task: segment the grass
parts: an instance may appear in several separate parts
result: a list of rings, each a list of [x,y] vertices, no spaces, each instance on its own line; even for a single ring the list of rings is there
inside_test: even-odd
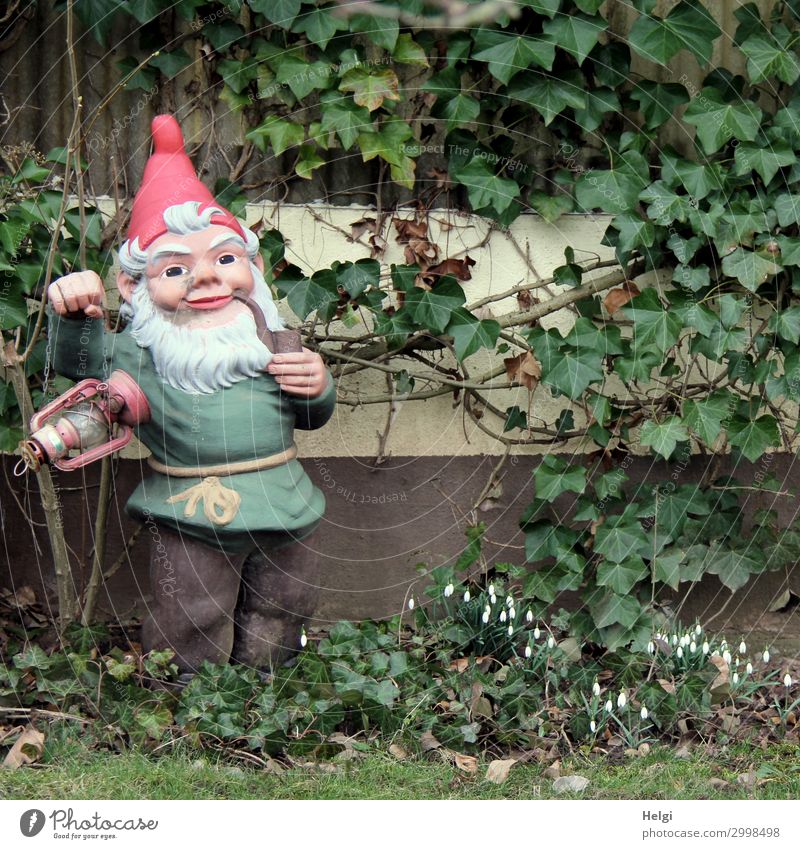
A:
[[[277,776],[249,766],[239,766],[180,745],[152,756],[133,749],[115,754],[105,750],[93,750],[72,736],[58,735],[53,727],[40,764],[12,771],[0,770],[0,798],[5,799],[336,799],[511,799],[556,798],[551,779],[543,775],[545,764],[516,764],[505,783],[499,786],[484,779],[488,762],[481,760],[475,776],[466,775],[439,757],[399,760],[378,748],[360,760],[323,762],[304,768],[293,768]],[[800,768],[796,745],[784,743],[762,751],[749,744],[733,744],[711,757],[700,749],[685,759],[677,758],[670,747],[655,747],[647,756],[626,758],[623,764],[610,764],[606,759],[576,755],[562,761],[561,774],[580,774],[591,780],[581,799],[797,799],[800,795]],[[737,776],[754,769],[758,779],[753,787],[737,783]],[[729,786],[716,787],[711,779],[727,780]]]

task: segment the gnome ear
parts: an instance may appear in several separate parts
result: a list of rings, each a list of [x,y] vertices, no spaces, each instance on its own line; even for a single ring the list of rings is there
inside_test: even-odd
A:
[[[120,295],[125,302],[130,303],[132,299],[134,289],[137,284],[137,280],[133,277],[120,269],[117,275],[117,285]]]
[[[263,275],[265,266],[263,257],[260,251],[258,251],[252,261]]]

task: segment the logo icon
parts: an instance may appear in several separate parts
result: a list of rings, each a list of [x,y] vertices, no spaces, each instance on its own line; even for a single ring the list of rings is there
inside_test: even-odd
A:
[[[45,815],[41,810],[35,809],[30,809],[22,814],[20,821],[20,830],[24,836],[31,837],[38,835],[42,830],[45,824]]]

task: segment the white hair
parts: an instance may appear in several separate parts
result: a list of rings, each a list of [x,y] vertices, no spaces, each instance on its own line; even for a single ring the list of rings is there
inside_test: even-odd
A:
[[[129,329],[138,346],[149,349],[157,373],[172,387],[190,393],[210,394],[241,380],[259,375],[266,367],[272,356],[269,350],[258,338],[254,319],[249,312],[244,312],[234,320],[218,327],[197,329],[179,323],[152,301],[144,272],[147,264],[147,252],[140,249],[137,237],[131,242],[126,241],[119,250],[121,269],[136,279],[130,302],[121,306],[120,315],[129,321]],[[270,330],[281,330],[284,326],[263,275],[253,261],[259,250],[259,240],[251,230],[244,228],[247,252],[255,285],[250,297],[261,309]],[[223,210],[211,207],[198,214],[199,202],[189,202],[166,209],[164,219],[170,233],[182,235],[203,230],[210,226],[210,218]]]

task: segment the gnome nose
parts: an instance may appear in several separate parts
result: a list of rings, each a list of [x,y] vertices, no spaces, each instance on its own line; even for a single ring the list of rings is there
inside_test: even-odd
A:
[[[199,288],[205,286],[219,284],[219,279],[214,262],[202,257],[195,265],[194,270],[194,288]]]

